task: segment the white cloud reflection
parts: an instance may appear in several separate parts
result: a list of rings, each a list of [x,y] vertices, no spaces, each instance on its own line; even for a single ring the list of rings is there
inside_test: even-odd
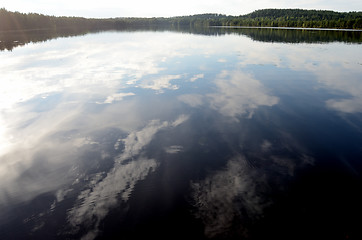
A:
[[[118,162],[121,162],[135,155],[139,154],[143,147],[150,143],[156,133],[161,129],[168,127],[176,127],[184,122],[188,120],[188,116],[184,115],[180,115],[175,121],[171,122],[155,120],[151,121],[147,126],[142,129],[138,131],[131,132],[125,139],[120,139],[117,141],[123,141],[125,145],[123,154],[118,158]]]
[[[2,157],[1,160],[0,177],[2,178],[2,182],[0,186],[0,207],[7,206],[12,204],[30,200],[43,193],[54,191],[64,184],[66,184],[75,177],[71,168],[74,164],[74,161],[78,159],[79,152],[75,150],[71,142],[64,142],[54,141],[49,143],[44,142],[39,146],[28,148],[20,148]]]
[[[196,74],[198,75],[194,75],[190,80],[190,82],[194,82],[199,79],[203,79],[204,78],[204,74]]]
[[[12,108],[16,103],[24,102],[37,96],[57,92],[95,93],[101,89],[103,94],[112,95],[120,87],[128,87],[127,84],[134,84],[145,76],[156,74],[165,69],[159,65],[165,57],[170,58],[183,56],[190,53],[183,43],[188,37],[176,34],[148,33],[146,37],[144,33],[110,33],[85,35],[80,38],[61,38],[40,44],[28,45],[22,48],[17,48],[12,52],[1,52],[0,59],[2,63],[0,69],[1,86],[0,91],[0,108]],[[168,85],[169,78],[162,78],[158,83],[155,79],[155,84],[157,89]],[[155,85],[148,82],[140,84],[149,87]],[[176,75],[170,79],[178,79],[181,77]],[[175,44],[179,44],[180,48],[175,48]]]
[[[203,99],[204,97],[203,95],[193,94],[183,94],[185,95],[181,95],[177,98],[181,101],[191,106],[192,107],[197,107],[203,105],[204,101]]]
[[[136,33],[109,32],[100,34],[93,34],[71,38],[61,38],[38,44],[30,44],[15,49],[11,52],[0,52],[0,80],[0,138],[1,142],[0,149],[0,156],[19,146],[24,140],[19,134],[26,136],[40,136],[39,132],[24,132],[19,126],[29,126],[34,130],[35,126],[27,123],[41,117],[42,127],[38,125],[37,131],[47,133],[52,125],[56,129],[55,124],[65,120],[66,116],[74,117],[86,103],[113,103],[135,94],[131,92],[120,93],[123,89],[133,86],[144,87],[160,92],[169,89],[176,89],[180,86],[171,83],[172,80],[181,79],[181,74],[162,76],[161,72],[166,68],[160,66],[164,58],[182,57],[191,53],[194,49],[188,49],[183,42],[189,41],[190,35],[155,33]],[[59,100],[59,105],[51,106],[46,111],[39,112],[36,104],[42,99],[54,99],[55,95]],[[149,76],[159,75],[159,78],[150,79]],[[125,118],[134,113],[130,112]],[[29,102],[35,103],[30,106]]]
[[[186,94],[178,96],[178,100],[192,107],[198,107],[208,103],[211,108],[215,109],[223,115],[235,119],[240,116],[252,117],[254,110],[261,106],[272,106],[278,103],[279,99],[277,97],[270,95],[265,87],[259,81],[252,77],[252,75],[243,73],[241,70],[229,71],[224,70],[218,75],[214,81],[217,92],[204,95],[196,94]]]
[[[152,121],[140,130],[132,132],[125,138],[118,140],[124,142],[124,148],[123,152],[117,159],[113,168],[108,172],[106,177],[100,181],[92,185],[87,189],[83,190],[78,197],[78,203],[68,213],[68,218],[71,225],[76,228],[80,225],[85,225],[92,230],[83,237],[88,239],[92,239],[96,237],[100,222],[108,213],[110,209],[117,206],[119,196],[122,201],[127,201],[137,182],[145,178],[148,174],[156,169],[158,164],[155,159],[148,159],[140,155],[145,147],[152,141],[157,132],[168,127],[176,127],[188,120],[188,116],[184,115],[180,115],[176,120],[172,122],[155,120]],[[132,161],[124,163],[127,159]]]
[[[94,233],[97,233],[100,222],[108,213],[111,208],[116,207],[118,202],[118,195],[123,201],[127,201],[136,183],[140,180],[144,179],[148,174],[156,169],[157,165],[156,161],[153,159],[143,159],[141,158],[122,165],[117,165],[109,172],[105,178],[94,186],[81,192],[78,197],[78,203],[68,213],[68,218],[70,223],[73,227],[77,227],[81,225],[85,225],[91,229],[92,236],[95,237]],[[87,235],[90,236],[89,232]]]
[[[106,103],[113,103],[115,101],[119,101],[124,100],[122,99],[128,96],[133,96],[136,94],[132,93],[115,93],[117,94],[113,94],[107,97],[107,99],[103,102]]]
[[[163,76],[159,76],[154,78],[143,80],[141,84],[140,83],[140,87],[147,89],[152,89],[161,93],[162,93],[164,89],[175,90],[176,90],[180,87],[178,85],[172,84],[171,83],[172,80],[176,80],[181,78],[183,76],[179,75],[165,75]]]
[[[346,113],[351,113],[362,112],[362,100],[361,96],[362,88],[361,74],[362,70],[362,65],[360,57],[362,54],[362,49],[359,44],[352,44],[348,45],[339,43],[319,44],[299,45],[279,43],[262,43],[254,41],[247,44],[254,51],[249,51],[245,49],[241,48],[237,50],[240,54],[240,60],[239,65],[245,67],[253,65],[272,65],[281,68],[289,69],[295,71],[295,76],[299,76],[304,73],[311,73],[320,84],[322,88],[329,90],[338,91],[347,95],[345,98],[338,97],[334,99],[330,99],[326,101],[326,106],[331,109]],[[293,76],[290,80],[294,80]]]
[[[270,95],[262,84],[251,76],[240,71],[232,71],[234,72],[223,71],[217,78],[215,82],[219,90],[217,93],[209,94],[210,102],[212,107],[217,110],[223,115],[235,118],[239,115],[246,115],[250,118],[253,114],[253,111],[260,106],[272,106],[278,103],[278,98]]]
[[[355,97],[351,99],[339,99],[341,100],[333,99],[327,100],[326,103],[329,108],[342,112],[347,113],[351,113],[362,112],[362,97],[358,96]]]
[[[261,192],[258,191],[258,185],[263,184],[264,178],[256,178],[255,173],[248,168],[244,157],[239,156],[229,161],[225,169],[218,172],[208,177],[201,182],[193,183],[192,186],[194,193],[193,197],[196,204],[195,205],[198,209],[196,216],[204,221],[205,229],[204,229],[206,237],[215,237],[223,233],[227,233],[236,217],[260,217],[263,211],[263,208],[269,204],[263,197]],[[241,216],[241,210],[243,207],[249,216]],[[241,227],[242,235],[246,236],[248,230]]]
[[[306,155],[293,158],[283,158],[275,154],[265,139],[261,146],[260,152],[257,157],[263,168],[256,168],[245,156],[239,155],[232,158],[228,161],[224,169],[216,171],[208,176],[203,180],[191,183],[191,187],[193,191],[192,197],[196,208],[195,216],[203,221],[204,225],[204,232],[207,237],[225,239],[232,230],[236,223],[238,230],[238,237],[242,239],[248,236],[249,226],[246,224],[262,218],[265,208],[274,202],[270,199],[268,195],[271,191],[276,192],[285,188],[281,182],[288,183],[284,180],[293,175],[296,170],[305,166],[313,164],[314,159]],[[279,148],[281,146],[276,146],[274,150]],[[284,179],[280,182],[280,177]],[[277,188],[273,184],[277,183]],[[268,145],[266,149],[264,145]],[[295,147],[291,144],[290,147]]]
[[[74,180],[73,172],[59,171],[59,169],[71,169],[80,154],[79,149],[85,146],[99,143],[88,136],[94,132],[109,128],[115,128],[138,135],[133,129],[138,129],[148,118],[135,98],[130,98],[137,93],[123,90],[130,87],[145,87],[159,92],[180,87],[172,82],[188,76],[183,73],[172,74],[163,76],[161,72],[165,70],[167,66],[161,66],[167,59],[180,58],[197,53],[202,54],[206,48],[209,53],[221,52],[223,47],[214,47],[223,43],[211,38],[211,44],[205,44],[205,39],[199,36],[174,33],[151,32],[143,33],[108,32],[69,38],[61,38],[16,48],[11,52],[0,52],[0,136],[0,176],[2,180],[0,187],[0,202],[5,206],[8,201],[29,200],[42,193],[54,190]],[[33,174],[27,181],[23,180],[24,173],[39,166],[43,166],[45,172],[50,174],[48,179],[43,173]],[[182,116],[174,122],[153,122],[154,126],[174,127],[186,120],[187,116]],[[135,140],[139,145],[125,145],[133,151],[138,151],[136,146],[143,146],[140,141],[149,141],[145,134],[142,139]],[[190,75],[192,81],[202,78],[203,74]],[[102,105],[93,113],[94,103],[110,103]],[[126,98],[132,99],[125,104],[117,102]],[[37,155],[42,152],[42,160],[38,163]],[[149,125],[150,136],[156,130]],[[65,134],[64,138],[53,137]],[[184,44],[191,41],[194,45]]]
[[[331,92],[339,91],[348,96],[342,97],[337,97],[326,101],[326,106],[334,110],[346,113],[351,113],[362,112],[362,99],[361,95],[362,89],[362,79],[361,81],[362,66],[360,57],[362,53],[361,45],[348,45],[333,43],[334,44],[323,45],[323,47],[313,46],[307,49],[303,52],[299,52],[292,55],[297,55],[300,60],[300,65],[295,64],[294,69],[301,70],[306,70],[312,73],[317,77],[317,81],[326,89]],[[318,50],[319,54],[315,54]]]

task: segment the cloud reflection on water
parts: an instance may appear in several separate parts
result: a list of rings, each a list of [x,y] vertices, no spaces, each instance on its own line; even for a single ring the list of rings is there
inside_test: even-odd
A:
[[[156,169],[158,164],[155,159],[148,159],[141,155],[142,151],[151,141],[157,132],[163,129],[171,127],[176,127],[188,120],[188,116],[184,115],[180,115],[176,120],[171,122],[155,120],[151,121],[148,125],[138,131],[132,132],[124,139],[118,140],[124,142],[124,149],[121,155],[116,159],[114,167],[108,172],[106,177],[95,184],[84,190],[79,194],[77,203],[68,213],[68,218],[71,225],[77,229],[81,224],[91,230],[85,236],[86,239],[92,239],[96,236],[100,222],[108,213],[112,208],[117,206],[119,196],[122,201],[127,201],[137,182],[146,178],[148,174]]]
[[[150,89],[157,91],[160,93],[162,93],[164,89],[175,90],[176,90],[180,87],[177,85],[176,85],[169,83],[173,80],[176,80],[181,78],[183,76],[179,75],[167,75],[163,76],[158,76],[154,78],[148,79],[143,80],[141,84],[140,85],[141,88]]]
[[[219,92],[207,95],[210,97],[210,103],[213,108],[219,111],[223,115],[236,118],[239,115],[245,115],[252,116],[254,110],[261,106],[272,106],[278,103],[278,98],[274,96],[269,96],[262,84],[251,76],[239,71],[231,72],[223,71],[217,78],[215,82]]]
[[[120,165],[116,165],[112,170],[108,172],[106,177],[102,180],[89,188],[81,192],[78,197],[78,202],[68,213],[68,218],[71,225],[76,228],[80,226],[86,226],[89,232],[86,235],[87,239],[91,239],[90,235],[94,237],[98,230],[99,224],[112,208],[117,206],[118,202],[118,194],[123,201],[127,201],[134,187],[137,182],[144,179],[148,174],[156,169],[158,163],[153,159],[147,159],[139,158],[139,159]]]
[[[122,93],[122,89],[127,88],[130,84],[134,85],[145,76],[156,75],[165,68],[159,66],[164,58],[181,57],[187,55],[187,51],[173,47],[175,43],[182,43],[185,39],[176,34],[167,35],[147,33],[147,41],[144,33],[105,33],[88,35],[77,38],[62,38],[39,44],[30,44],[23,48],[18,48],[11,52],[1,52],[2,63],[0,67],[0,159],[0,177],[4,180],[0,187],[1,191],[7,191],[12,188],[20,175],[34,164],[34,155],[46,145],[51,149],[64,146],[62,157],[55,158],[49,154],[46,159],[51,162],[60,161],[59,165],[63,165],[64,159],[75,159],[68,156],[66,148],[73,149],[80,146],[77,142],[66,144],[53,143],[52,134],[70,131],[79,131],[80,138],[87,137],[90,131],[115,126],[127,131],[138,127],[144,119],[139,116],[134,105],[130,104],[116,107],[110,105],[104,109],[103,114],[98,115],[87,112],[86,105],[92,103],[114,103],[135,94],[131,92]],[[179,79],[181,75],[171,75],[167,78],[156,79],[152,84],[145,82],[139,85],[156,90],[161,90],[165,88],[178,88],[168,82],[174,79]],[[33,195],[25,191],[23,195],[28,199],[39,193],[35,190]],[[14,196],[20,194],[25,189],[11,190]],[[118,115],[122,115],[122,121],[117,121]],[[1,194],[1,200],[6,194]],[[47,187],[42,191],[49,191]]]
[[[137,183],[158,169],[159,159],[146,155],[144,151],[160,131],[175,128],[190,118],[181,112],[192,112],[188,107],[216,111],[229,120],[250,120],[260,107],[272,107],[283,101],[277,86],[266,85],[264,72],[254,67],[264,65],[265,72],[286,69],[294,74],[307,73],[314,77],[311,82],[318,82],[324,89],[343,92],[343,97],[325,100],[328,108],[347,113],[362,112],[362,83],[359,78],[361,70],[359,46],[319,45],[307,45],[277,44],[254,42],[240,36],[228,35],[216,38],[172,33],[148,33],[107,33],[88,35],[81,38],[61,39],[15,49],[13,53],[1,52],[3,61],[0,67],[0,175],[0,205],[5,206],[30,200],[44,193],[54,193],[54,202],[51,206],[51,211],[70,194],[75,195],[76,202],[68,212],[69,227],[75,232],[83,227],[90,231],[82,237],[90,239],[96,238],[100,230],[100,223],[120,201],[127,202]],[[236,219],[253,220],[262,216],[264,209],[271,203],[266,197],[275,176],[292,177],[297,169],[312,162],[311,158],[299,155],[285,156],[299,144],[291,137],[279,136],[280,143],[289,145],[280,151],[280,155],[272,153],[278,146],[270,140],[263,140],[255,153],[257,160],[269,169],[262,169],[251,166],[248,156],[240,154],[228,159],[224,168],[213,172],[204,179],[192,183],[194,201],[198,210],[195,215],[205,223],[206,236],[216,236],[228,230]],[[177,142],[173,142],[162,149],[168,156],[189,150]],[[94,161],[97,167],[103,164],[108,157],[115,164],[105,169],[89,168]],[[201,139],[211,136],[206,132],[190,129]],[[248,132],[238,126],[237,131],[252,139],[255,132]],[[247,234],[247,226],[241,226],[242,234]],[[219,136],[216,128],[211,130],[215,136]],[[295,149],[302,155],[305,149]],[[45,225],[35,225],[36,231]],[[281,79],[287,84],[292,79]],[[266,122],[255,122],[264,127]],[[341,59],[336,58],[336,48]],[[269,126],[278,126],[277,121]],[[225,136],[229,131],[221,131]],[[89,169],[96,173],[88,174]],[[82,170],[81,164],[87,165]]]
[[[264,179],[253,176],[254,172],[248,168],[244,157],[238,156],[228,162],[224,170],[219,171],[200,182],[193,183],[192,186],[194,192],[193,197],[197,208],[196,217],[201,218],[205,225],[205,235],[210,238],[218,235],[227,233],[235,220],[240,217],[244,218],[244,222],[248,218],[260,217],[262,213],[264,206],[269,205],[268,200],[263,197],[263,192],[258,191],[258,185],[263,183]],[[243,236],[247,236],[247,229],[242,226],[239,226]],[[247,216],[242,216],[242,207],[246,210]]]
[[[232,239],[241,238],[248,238],[250,229],[253,223],[263,218],[264,209],[273,204],[273,200],[269,197],[272,192],[276,192],[284,188],[281,183],[287,184],[286,178],[293,176],[296,170],[314,163],[314,159],[306,155],[292,157],[288,158],[279,156],[273,152],[278,152],[279,146],[272,147],[264,141],[261,145],[257,161],[257,165],[262,167],[255,167],[248,158],[240,154],[228,160],[226,166],[222,169],[209,174],[206,178],[200,181],[191,183],[191,187],[193,191],[192,197],[196,210],[194,213],[197,218],[201,219],[204,224],[204,233],[209,238],[224,238],[231,237]],[[290,144],[290,148],[295,147]]]
[[[317,78],[315,79],[320,83],[320,87],[332,91],[339,91],[348,96],[344,97],[337,97],[326,101],[326,106],[331,109],[346,113],[353,113],[362,112],[362,100],[361,96],[362,88],[362,82],[360,76],[362,70],[362,66],[360,56],[362,54],[360,45],[349,45],[348,48],[338,43],[322,44],[309,44],[302,47],[291,44],[270,44],[272,43],[261,44],[258,42],[253,42],[248,44],[254,51],[237,50],[240,52],[240,60],[239,65],[245,67],[253,65],[272,65],[281,69],[288,69],[294,71],[297,77],[301,73],[310,73]]]
[[[106,103],[111,103],[115,101],[118,101],[123,100],[124,97],[130,96],[134,96],[136,94],[132,93],[115,93],[117,94],[113,94],[107,97],[107,99],[103,102]]]
[[[265,87],[257,80],[250,75],[246,74],[239,70],[229,71],[223,70],[216,78],[214,82],[217,90],[215,93],[210,93],[205,95],[193,94],[185,94],[178,97],[179,100],[193,107],[199,107],[205,103],[225,116],[235,119],[240,116],[252,117],[254,110],[261,106],[272,106],[277,104],[279,100],[276,96],[270,95]]]

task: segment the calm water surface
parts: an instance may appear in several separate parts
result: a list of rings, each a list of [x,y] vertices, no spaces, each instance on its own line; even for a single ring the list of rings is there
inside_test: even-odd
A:
[[[284,35],[261,37],[258,29],[238,30],[227,33],[208,35],[163,31],[104,32],[31,43],[0,52],[0,239],[140,239],[145,238],[172,239],[362,239],[362,189],[362,47],[361,42],[335,38],[322,42],[318,32],[306,32],[304,38],[292,41],[296,34],[303,34],[298,30],[283,30]],[[317,40],[308,41],[312,35]]]

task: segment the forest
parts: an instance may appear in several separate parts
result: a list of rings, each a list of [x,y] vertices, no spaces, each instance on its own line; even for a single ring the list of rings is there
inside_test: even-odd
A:
[[[57,30],[66,28],[76,30],[91,31],[111,29],[120,29],[140,27],[170,27],[174,28],[185,27],[234,26],[261,27],[290,27],[313,28],[361,29],[362,29],[362,12],[339,12],[319,10],[285,9],[270,9],[258,10],[246,15],[234,16],[230,16],[219,14],[202,14],[187,16],[164,18],[118,18],[96,19],[77,17],[58,17],[32,13],[24,14],[26,13],[12,12],[2,8],[0,10],[0,31],[52,29]]]
[[[265,9],[263,10],[259,10],[246,15],[229,19],[221,23],[227,26],[249,26],[272,27],[292,27],[315,28],[326,28],[349,29],[362,29],[362,12],[355,12],[343,13],[331,11],[319,10],[286,9]]]

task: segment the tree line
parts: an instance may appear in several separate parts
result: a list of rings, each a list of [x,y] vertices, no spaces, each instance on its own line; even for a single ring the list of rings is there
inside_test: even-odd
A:
[[[293,27],[318,28],[362,29],[362,12],[352,12],[344,13],[331,11],[292,9],[270,9],[258,10],[246,15],[234,16],[230,16],[219,14],[202,14],[187,16],[164,18],[119,18],[97,19],[77,17],[58,17],[32,13],[27,14],[8,11],[2,7],[0,10],[0,31],[24,30],[33,29],[52,29],[56,30],[66,28],[77,30],[95,30],[118,29],[145,27],[153,27],[157,26],[162,27],[182,28],[187,27],[230,26],[274,27]]]
[[[272,27],[292,27],[315,28],[326,28],[349,29],[362,29],[362,12],[352,12],[344,13],[331,11],[319,10],[286,9],[265,9],[263,10],[259,10],[249,14],[242,16],[229,19],[222,23],[226,25],[233,26],[249,26]]]

